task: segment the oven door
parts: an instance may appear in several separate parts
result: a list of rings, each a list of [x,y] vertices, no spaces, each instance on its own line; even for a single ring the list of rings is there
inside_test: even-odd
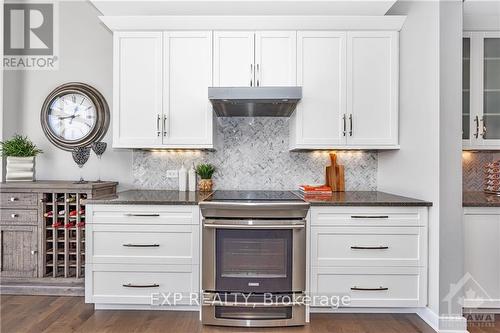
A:
[[[305,224],[303,220],[207,220],[203,221],[203,266],[202,289],[206,291],[229,292],[252,292],[256,293],[275,292],[299,292],[305,290]]]

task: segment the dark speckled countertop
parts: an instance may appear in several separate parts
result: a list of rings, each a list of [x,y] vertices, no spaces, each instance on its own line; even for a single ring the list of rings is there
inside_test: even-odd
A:
[[[467,191],[463,193],[463,207],[500,207],[500,196],[485,193],[481,191]]]
[[[313,197],[309,196],[301,197],[313,206],[432,206],[431,202],[424,201],[388,193],[377,191],[347,191],[345,192],[333,192],[331,196],[317,196]]]
[[[119,192],[116,196],[112,197],[97,199],[90,199],[86,200],[86,204],[129,204],[152,205],[196,205],[211,194],[210,193],[194,192],[185,192],[165,190],[127,190],[129,191]]]
[[[328,196],[308,196],[304,197],[298,192],[293,192],[302,198],[313,206],[432,206],[431,202],[424,201],[377,191],[349,191],[345,192],[335,192]],[[131,204],[154,205],[196,205],[208,197],[211,193],[191,192],[184,192],[164,190],[131,190],[118,193],[115,197],[96,199],[90,199],[85,202],[89,204]]]

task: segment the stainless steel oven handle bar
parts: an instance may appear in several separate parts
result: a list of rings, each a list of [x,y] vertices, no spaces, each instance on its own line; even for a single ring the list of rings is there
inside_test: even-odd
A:
[[[203,226],[206,228],[223,229],[301,229],[305,228],[305,225],[235,225],[215,224],[208,224]]]
[[[207,219],[203,221],[203,225],[205,228],[232,229],[300,229],[305,228],[305,224],[303,220],[276,220],[272,221],[254,220],[242,219],[244,220],[219,220]]]

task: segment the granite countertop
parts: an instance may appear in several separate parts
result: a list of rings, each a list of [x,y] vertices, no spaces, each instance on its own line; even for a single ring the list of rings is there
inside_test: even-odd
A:
[[[424,201],[377,191],[349,191],[345,192],[335,192],[330,196],[308,196],[304,197],[298,192],[294,192],[299,197],[310,203],[313,206],[432,206],[431,202]],[[192,192],[183,192],[167,190],[131,190],[118,193],[115,197],[85,200],[89,204],[124,204],[159,205],[163,204],[172,205],[196,205],[208,197],[212,193]]]
[[[491,194],[487,194],[481,191],[464,191],[463,194],[463,207],[500,207],[500,196],[495,195]]]
[[[378,191],[348,191],[344,192],[333,192],[331,196],[303,196],[298,194],[313,206],[425,206],[427,207],[432,206],[432,202],[425,201]]]
[[[116,196],[97,199],[89,199],[84,202],[87,204],[129,204],[152,205],[160,205],[164,204],[169,205],[196,205],[201,201],[210,195],[210,193],[194,192],[184,192],[169,190],[127,190],[129,191],[119,192]]]

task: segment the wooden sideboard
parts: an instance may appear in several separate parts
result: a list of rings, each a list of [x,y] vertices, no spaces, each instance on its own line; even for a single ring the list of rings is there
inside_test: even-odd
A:
[[[84,295],[85,250],[85,199],[109,197],[116,195],[117,182],[91,182],[79,184],[69,181],[37,181],[35,182],[14,182],[0,183],[0,293],[7,294]]]

